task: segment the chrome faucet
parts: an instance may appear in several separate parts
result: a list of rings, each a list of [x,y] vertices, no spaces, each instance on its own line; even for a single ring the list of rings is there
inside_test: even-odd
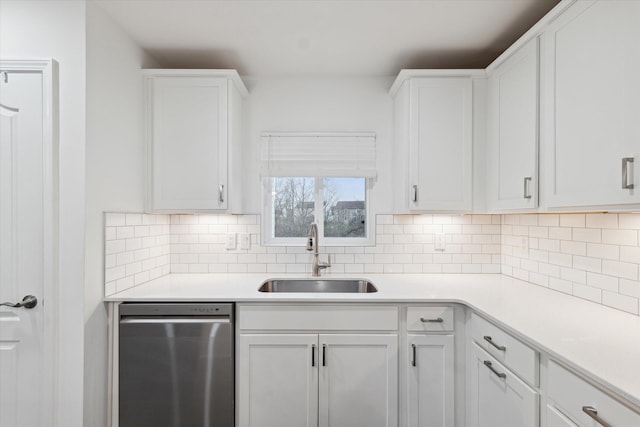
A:
[[[327,263],[320,263],[319,258],[318,247],[319,249],[318,240],[319,239],[318,232],[318,228],[316,223],[312,223],[310,227],[308,232],[306,250],[309,251],[313,251],[312,276],[315,277],[320,277],[320,271],[327,268],[331,267],[331,257],[329,253]]]

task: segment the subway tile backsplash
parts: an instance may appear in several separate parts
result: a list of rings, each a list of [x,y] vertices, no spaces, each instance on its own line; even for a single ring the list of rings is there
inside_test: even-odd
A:
[[[320,239],[320,250],[324,262],[327,253],[331,253],[333,266],[322,274],[411,273],[501,273],[561,292],[638,315],[640,294],[640,214],[511,214],[502,215],[376,215],[376,246],[325,247]],[[107,213],[105,217],[105,290],[107,295],[132,287],[169,273],[309,273],[312,257],[302,246],[260,246],[261,228],[259,215],[160,215]],[[226,250],[226,240],[229,233],[237,233],[237,249]],[[435,250],[435,237],[439,232],[445,235],[445,251]],[[250,249],[240,249],[240,234],[249,234],[251,242]]]
[[[109,295],[138,285],[166,274],[170,272],[170,259],[169,255],[170,247],[170,216],[126,213],[105,213],[105,295]]]
[[[370,273],[498,273],[500,269],[500,218],[487,215],[452,216],[422,215],[378,215],[376,219],[376,246],[362,246],[326,247],[320,238],[320,249],[324,260],[328,252],[332,257],[332,266],[322,274]],[[260,217],[256,215],[231,216],[227,215],[172,215],[171,220],[171,273],[203,272],[246,273],[310,273],[312,255],[301,246],[260,246]],[[251,237],[251,248],[247,250],[227,250],[225,245],[227,233],[248,233]],[[434,247],[435,233],[445,233],[446,251],[436,251]]]
[[[504,215],[502,222],[502,273],[542,286],[638,315],[640,294],[640,214],[554,214]]]

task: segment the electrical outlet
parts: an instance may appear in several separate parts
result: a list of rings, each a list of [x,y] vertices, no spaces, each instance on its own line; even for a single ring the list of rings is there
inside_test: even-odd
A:
[[[240,249],[243,250],[249,250],[250,248],[250,244],[251,240],[250,235],[249,233],[244,233],[240,234]]]
[[[236,248],[236,233],[228,233],[227,236],[226,245],[226,249],[228,250],[232,250]]]
[[[435,245],[435,250],[440,251],[445,251],[445,234],[443,233],[436,233],[435,236],[435,242],[434,247]]]
[[[528,240],[529,240],[527,236],[521,236],[520,239],[520,246],[519,248],[521,255],[528,255],[529,248],[529,244]]]

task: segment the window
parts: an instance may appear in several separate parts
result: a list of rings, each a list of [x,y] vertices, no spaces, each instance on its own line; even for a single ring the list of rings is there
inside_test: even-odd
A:
[[[370,188],[377,174],[375,134],[370,132],[312,133],[279,132],[262,134],[261,174],[263,178],[263,243],[269,245],[305,245],[310,224],[316,222],[321,238],[321,245],[343,246],[348,245],[373,245],[375,226],[370,219],[372,215],[369,205]]]
[[[272,202],[273,226],[272,235],[276,238],[293,238],[306,236],[309,228],[315,219],[314,209],[315,189],[315,178],[302,178],[287,177],[285,178],[273,178],[271,190],[272,194]]]
[[[322,245],[344,246],[373,244],[373,232],[368,220],[368,183],[366,178],[340,177],[323,178],[319,177],[274,177],[265,179],[265,205],[266,209],[263,216],[263,240],[266,244],[305,245],[310,224],[317,222]]]
[[[324,200],[323,223],[324,221],[324,237],[347,238],[366,238],[366,183],[364,178],[325,178],[322,185]]]

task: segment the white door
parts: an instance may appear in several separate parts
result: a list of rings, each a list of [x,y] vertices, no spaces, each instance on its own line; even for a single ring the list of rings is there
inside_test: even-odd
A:
[[[470,427],[537,427],[539,418],[539,394],[527,385],[510,371],[474,343],[471,343],[470,367],[468,366],[469,402],[468,420]]]
[[[53,424],[50,415],[51,396],[48,392],[50,373],[47,356],[48,346],[44,326],[45,313],[43,304],[45,288],[52,283],[50,233],[50,189],[51,177],[46,175],[51,171],[50,147],[45,119],[48,109],[45,102],[45,76],[42,71],[19,72],[14,70],[0,74],[0,303],[8,303],[0,306],[0,426],[39,427]],[[10,307],[29,295],[39,299],[34,308]],[[6,61],[0,61],[0,70],[10,70]]]
[[[305,334],[259,335],[241,334],[239,339],[238,384],[239,399],[238,404],[238,425],[244,427],[317,427],[318,377],[318,353],[317,348],[318,336],[314,334]]]
[[[320,349],[319,420],[319,427],[397,427],[398,411],[397,392],[398,388],[397,335],[320,335],[319,340]]]
[[[469,211],[472,207],[471,189],[472,182],[472,82],[470,78],[425,78],[410,79],[411,117],[410,170],[412,193],[410,209],[415,211],[428,210],[459,211]]]
[[[407,371],[408,395],[408,427],[454,427],[454,335],[410,335],[408,339],[409,351],[409,365]]]

